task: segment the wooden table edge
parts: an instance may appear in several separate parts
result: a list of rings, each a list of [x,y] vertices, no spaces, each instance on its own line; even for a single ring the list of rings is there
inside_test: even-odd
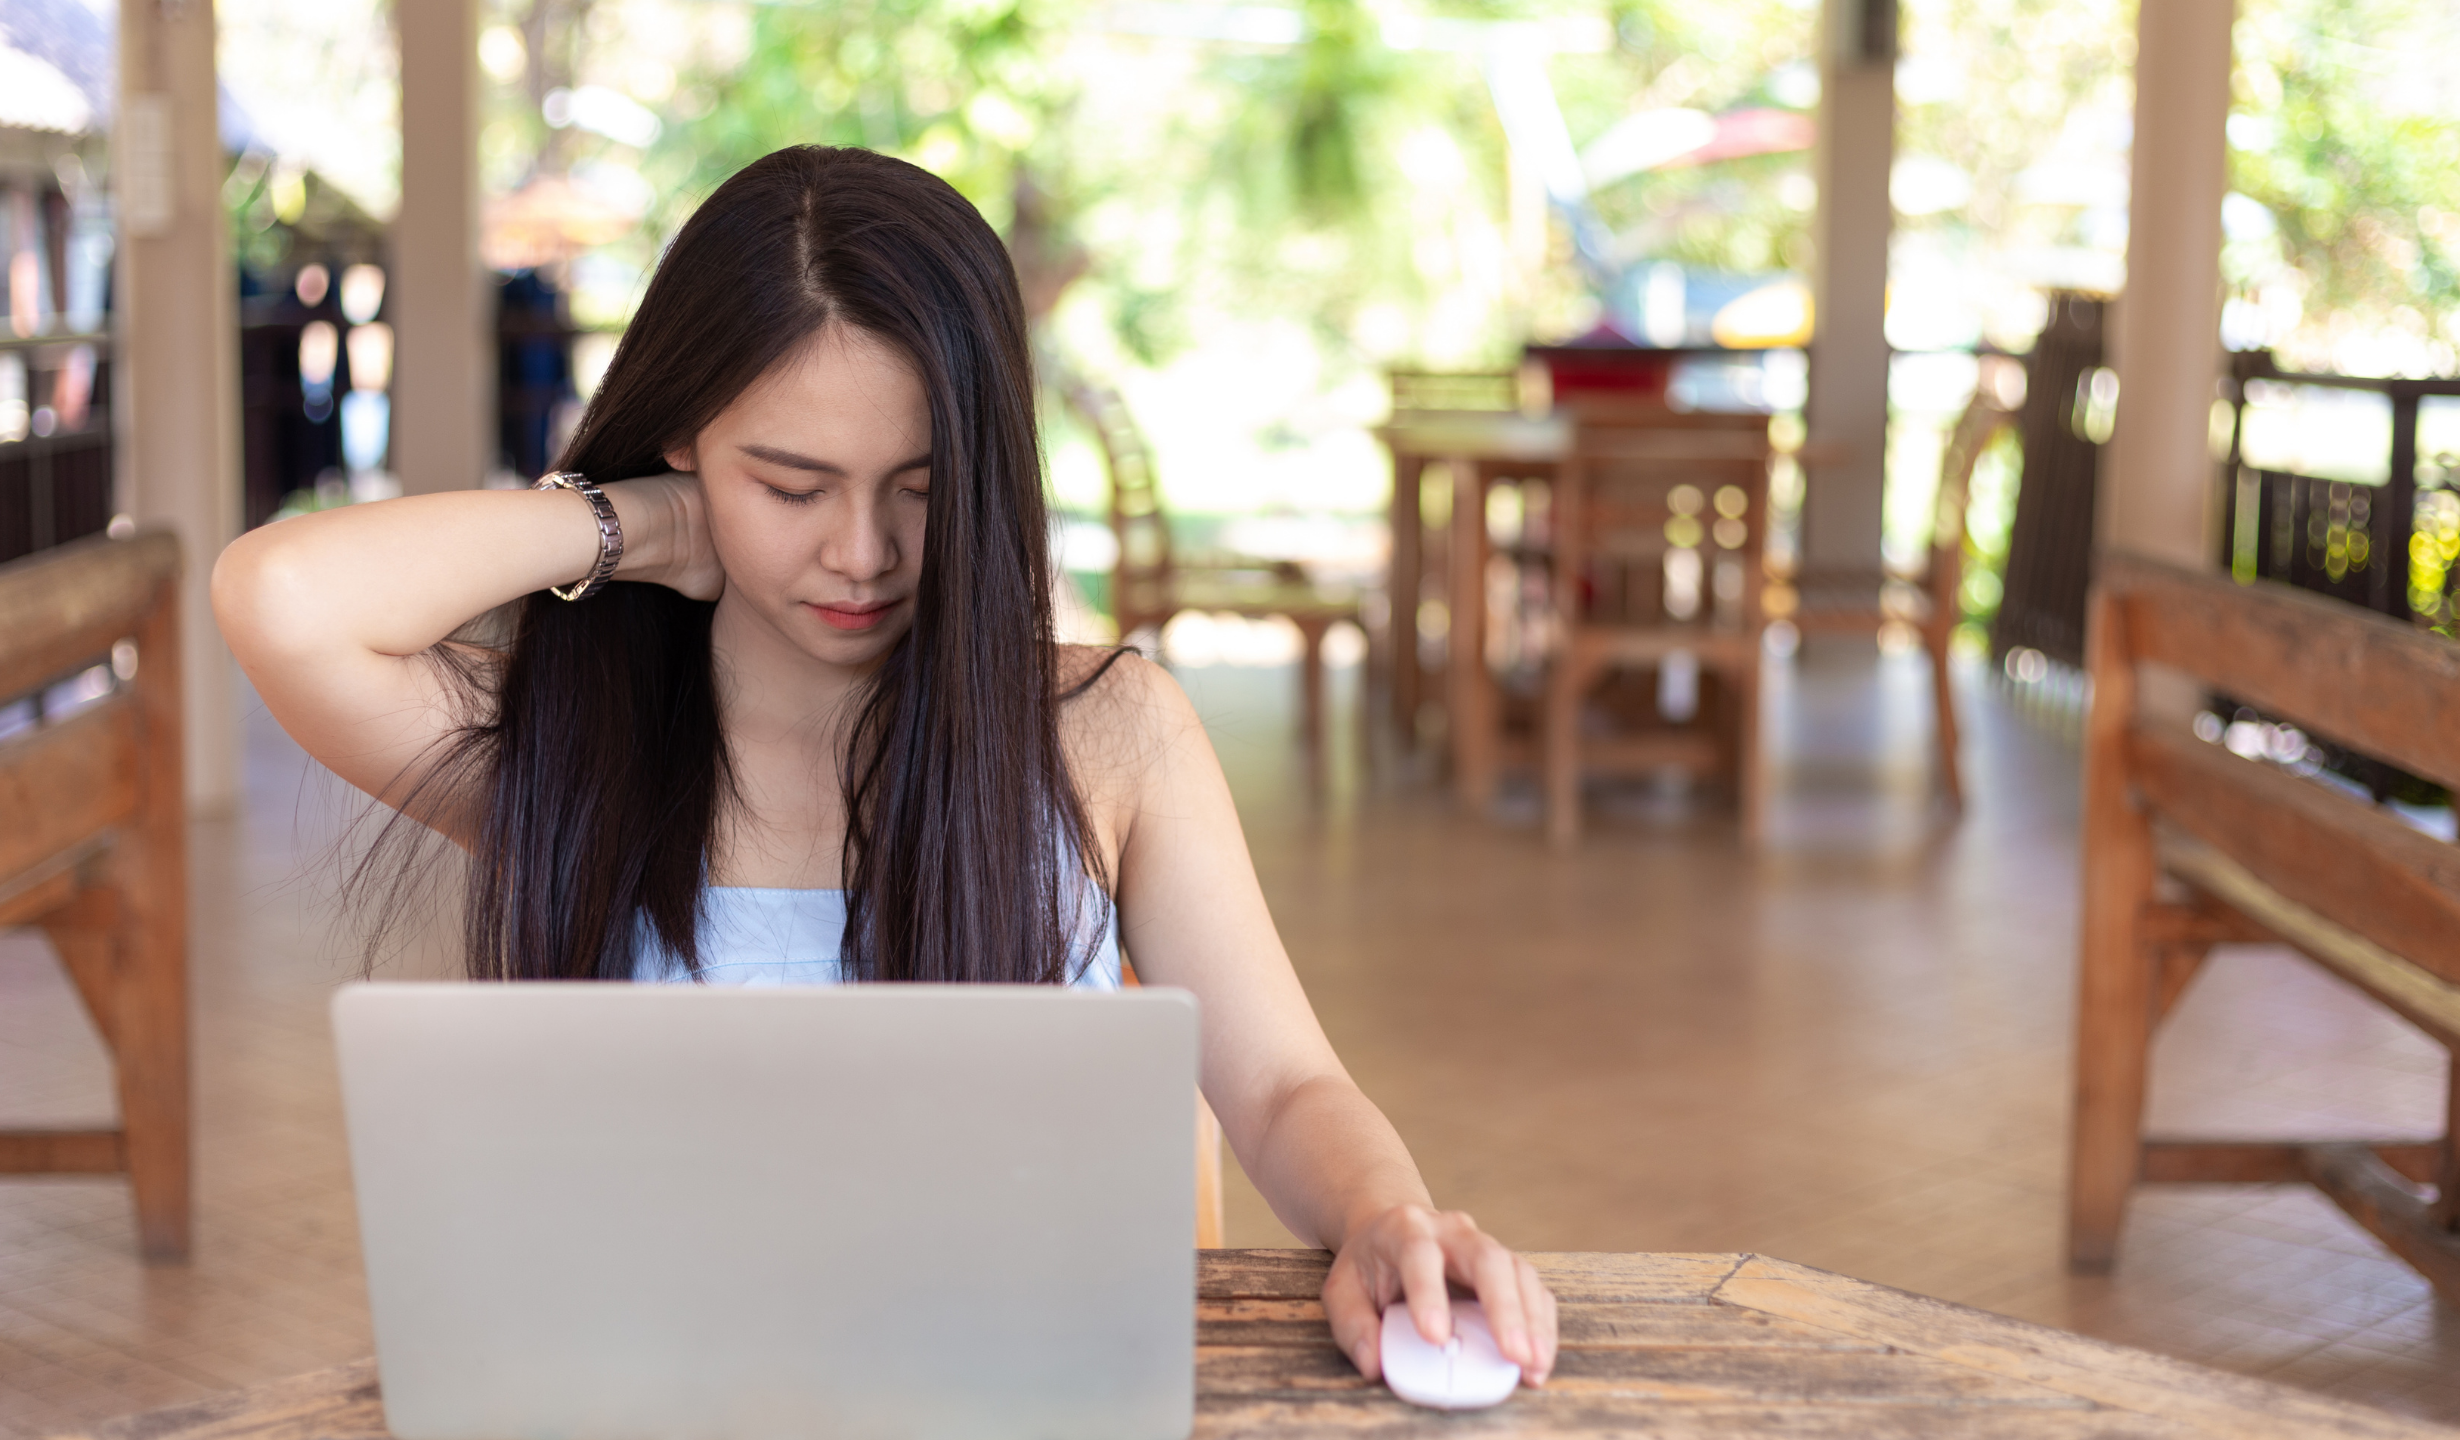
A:
[[[1543,1272],[1613,1288],[1618,1274],[1634,1285],[1674,1273],[1674,1283],[1649,1283],[1663,1304],[1729,1306],[2051,1390],[2188,1432],[2250,1440],[2333,1436],[2364,1440],[2453,1440],[2460,1431],[2345,1401],[1752,1253],[1694,1252],[1530,1252],[1528,1258]],[[367,1359],[108,1422],[55,1440],[386,1440],[374,1361]],[[1247,1265],[1279,1295],[1290,1296],[1289,1282],[1321,1276],[1330,1259],[1320,1250],[1225,1250],[1200,1252],[1199,1270],[1217,1276]]]
[[[2305,1390],[1757,1254],[1747,1254],[1711,1295],[1714,1300],[2037,1385],[2132,1413],[2196,1425],[2221,1435],[2255,1437],[2323,1434],[2374,1437],[2454,1437],[2458,1430]],[[1950,1318],[1961,1333],[1943,1337],[1934,1327]]]

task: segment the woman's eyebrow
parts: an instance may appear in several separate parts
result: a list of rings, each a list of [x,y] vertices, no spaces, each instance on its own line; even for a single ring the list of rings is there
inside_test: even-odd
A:
[[[749,458],[784,467],[848,479],[848,471],[832,462],[765,445],[747,444],[738,446],[739,452]],[[912,470],[930,468],[931,456],[927,451],[891,467],[889,474],[901,474]]]

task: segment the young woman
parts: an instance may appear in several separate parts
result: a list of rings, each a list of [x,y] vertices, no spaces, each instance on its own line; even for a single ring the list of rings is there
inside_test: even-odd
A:
[[[996,235],[956,191],[918,168],[864,151],[794,147],[745,168],[698,209],[664,257],[563,462],[574,477],[557,488],[419,496],[306,516],[245,535],[220,558],[212,592],[225,635],[275,717],[319,762],[469,852],[466,959],[473,977],[731,982],[938,981],[1116,985],[1122,942],[1145,982],[1190,989],[1202,1003],[1201,1084],[1242,1164],[1295,1235],[1338,1252],[1323,1295],[1337,1342],[1374,1378],[1381,1308],[1402,1299],[1429,1340],[1448,1336],[1447,1281],[1480,1297],[1504,1353],[1541,1382],[1555,1359],[1554,1302],[1533,1270],[1459,1212],[1437,1212],[1401,1140],[1335,1058],[1294,975],[1257,886],[1230,796],[1197,717],[1168,676],[1136,657],[1053,644],[1046,523],[1026,329],[1013,268]],[[476,642],[473,621],[515,606],[502,647]]]

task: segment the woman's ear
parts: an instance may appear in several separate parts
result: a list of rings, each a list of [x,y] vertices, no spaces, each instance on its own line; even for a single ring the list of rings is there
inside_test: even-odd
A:
[[[673,471],[697,474],[696,443],[689,443],[667,449],[662,456]]]

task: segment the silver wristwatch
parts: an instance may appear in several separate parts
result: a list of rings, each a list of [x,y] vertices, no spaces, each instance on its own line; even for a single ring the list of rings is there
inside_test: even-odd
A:
[[[549,593],[566,601],[584,600],[598,593],[614,574],[624,552],[624,537],[613,505],[601,489],[578,472],[560,471],[544,475],[533,485],[534,490],[565,489],[579,494],[591,507],[600,534],[600,553],[597,562],[583,579],[564,587],[549,587]]]

